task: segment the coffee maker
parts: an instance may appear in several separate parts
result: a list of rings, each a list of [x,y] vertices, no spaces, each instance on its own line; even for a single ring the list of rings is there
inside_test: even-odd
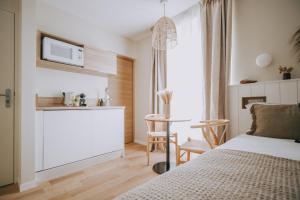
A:
[[[80,96],[79,102],[79,106],[84,106],[82,107],[87,106],[86,101],[86,95],[83,93],[82,93],[78,96]]]

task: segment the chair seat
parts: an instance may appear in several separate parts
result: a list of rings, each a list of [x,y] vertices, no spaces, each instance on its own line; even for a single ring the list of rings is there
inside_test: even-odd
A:
[[[168,134],[164,131],[160,131],[156,132],[148,132],[149,136],[154,137],[166,137],[167,135]],[[170,133],[170,137],[174,136],[174,133]]]
[[[201,152],[199,153],[205,152],[211,150],[211,149],[208,143],[204,141],[196,140],[191,140],[186,142],[181,145],[180,144],[180,149],[182,150],[194,152]]]

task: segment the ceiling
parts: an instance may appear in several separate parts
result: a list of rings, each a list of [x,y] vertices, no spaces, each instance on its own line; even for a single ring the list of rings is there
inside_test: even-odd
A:
[[[104,30],[113,33],[126,37],[133,40],[139,40],[149,33],[149,30],[163,13],[162,5],[160,4],[160,0],[41,0],[44,2],[52,6],[60,9],[70,14],[75,15],[93,24],[98,26]],[[166,9],[166,15],[171,17],[176,15],[197,3],[200,0],[169,0]]]

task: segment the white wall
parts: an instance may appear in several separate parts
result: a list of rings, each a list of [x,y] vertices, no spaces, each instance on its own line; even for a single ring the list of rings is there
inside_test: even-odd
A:
[[[62,92],[70,92],[68,91],[74,92],[77,94],[82,93],[86,93],[87,97],[92,99],[105,97],[105,87],[107,87],[108,82],[107,78],[103,77],[87,75],[83,74],[75,73],[53,70],[41,68],[37,68],[36,79],[36,90],[39,96],[46,97],[62,96]]]
[[[127,39],[104,31],[84,20],[76,16],[71,15],[63,11],[49,5],[42,1],[37,1],[37,29],[43,31],[85,44],[97,48],[114,52],[118,54],[130,57],[135,58],[135,43]],[[37,84],[36,91],[39,96],[60,96],[62,91],[72,91],[78,93],[85,93],[89,99],[90,98],[104,97],[105,92],[104,91],[107,86],[107,78],[103,77],[70,73],[60,71],[56,71],[44,69],[37,69]]]
[[[24,1],[20,1],[21,11],[20,9],[21,23],[21,33],[20,65],[20,69],[19,73],[21,74],[20,79],[21,110],[20,111],[20,159],[21,157],[20,166],[20,189],[22,190],[27,188],[33,186],[35,176],[34,171],[35,162],[34,158],[35,152],[35,144],[34,140],[35,126],[35,83],[36,55],[36,39],[35,35],[36,31],[36,9],[35,11],[36,0],[28,0]]]
[[[296,59],[293,55],[289,41],[292,35],[300,26],[300,0],[235,0],[234,4],[233,25],[232,68],[231,83],[236,84],[241,80],[246,78],[255,79],[260,81],[265,80],[272,80],[281,79],[277,69],[279,65],[283,65],[292,66],[296,68],[292,73],[292,77],[295,78],[300,77],[300,64],[296,64]],[[269,52],[273,57],[273,64],[269,67],[265,69],[258,68],[255,63],[256,56],[263,52]]]
[[[149,113],[149,98],[150,90],[149,92],[150,85],[150,81],[151,59],[152,50],[151,41],[151,37],[147,37],[137,43],[137,57],[135,61],[134,72],[134,86],[135,84],[134,92],[135,96],[134,100],[135,104],[135,131],[135,135],[134,139],[136,143],[146,144],[146,130],[147,132],[146,125],[144,119],[145,115]]]
[[[135,58],[135,47],[134,43],[130,40],[108,32],[103,31],[103,30],[76,16],[67,13],[51,6],[42,1],[38,0],[37,3],[37,29],[50,33],[52,33],[65,38],[83,43],[98,48],[114,52],[118,54],[130,57]]]

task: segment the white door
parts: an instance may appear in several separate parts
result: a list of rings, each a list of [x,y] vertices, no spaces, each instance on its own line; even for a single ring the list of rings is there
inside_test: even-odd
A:
[[[13,141],[14,105],[11,99],[13,95],[14,91],[14,14],[0,9],[0,96],[0,160],[0,186],[1,186],[13,183]]]

